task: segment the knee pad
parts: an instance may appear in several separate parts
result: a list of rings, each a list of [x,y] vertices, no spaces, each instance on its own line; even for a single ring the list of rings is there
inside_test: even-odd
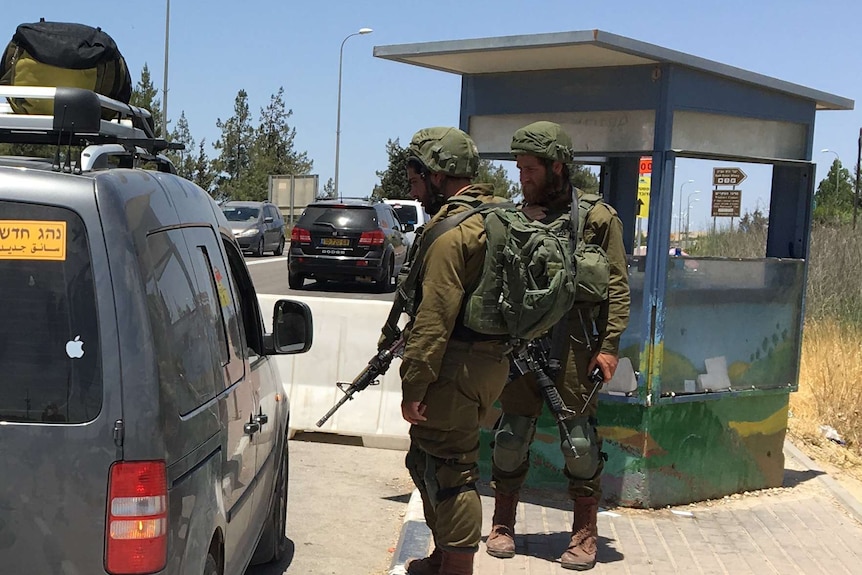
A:
[[[495,436],[495,441],[493,453],[493,461],[497,468],[503,471],[510,472],[516,471],[527,459],[530,445],[534,437],[536,429],[536,418],[508,414],[504,413],[499,422]]]
[[[464,492],[471,491],[477,491],[476,481],[478,480],[478,466],[474,464],[466,464],[456,463],[450,460],[444,460],[426,453],[426,462],[424,467],[423,482],[429,501],[434,508],[441,503]]]
[[[564,457],[567,474],[571,479],[588,480],[593,479],[598,471],[600,455],[597,436],[595,427],[589,417],[576,417],[567,421],[566,426],[569,430],[568,438],[562,438],[560,447]],[[569,442],[577,449],[578,457],[573,454]]]

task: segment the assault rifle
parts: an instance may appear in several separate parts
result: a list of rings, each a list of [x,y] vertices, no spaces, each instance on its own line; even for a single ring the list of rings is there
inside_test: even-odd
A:
[[[387,347],[380,350],[373,356],[364,369],[351,383],[341,382],[335,383],[344,395],[316,424],[320,428],[343,404],[352,399],[356,393],[364,390],[371,385],[376,385],[380,382],[377,378],[386,373],[394,358],[403,356],[405,345],[404,333],[400,333],[393,343]]]
[[[565,405],[555,385],[556,379],[562,367],[560,360],[561,353],[556,352],[561,340],[563,345],[568,344],[562,333],[557,332],[565,329],[565,320],[556,325],[551,333],[521,344],[513,349],[510,355],[510,363],[517,375],[533,374],[536,379],[539,390],[545,403],[548,407],[558,426],[562,437],[569,437],[569,431],[565,424],[566,420],[584,413],[587,404],[601,385],[604,378],[601,370],[597,365],[587,377],[594,387],[579,412],[574,411]],[[581,457],[570,439],[569,446],[575,458]]]

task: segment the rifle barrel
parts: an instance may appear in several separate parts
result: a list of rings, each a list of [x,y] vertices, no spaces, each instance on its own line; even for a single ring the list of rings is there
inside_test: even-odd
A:
[[[316,426],[321,427],[342,405],[348,401],[353,399],[354,390],[349,390],[321,419],[317,421]]]

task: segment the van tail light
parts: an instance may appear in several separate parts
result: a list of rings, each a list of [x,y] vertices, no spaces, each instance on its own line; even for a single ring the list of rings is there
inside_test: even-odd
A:
[[[378,246],[383,245],[385,237],[384,233],[380,230],[374,230],[372,231],[362,232],[358,243],[362,246]]]
[[[310,233],[308,230],[294,226],[291,232],[291,243],[307,244],[311,244],[311,238]]]
[[[112,465],[109,480],[105,562],[107,572],[118,575],[152,573],[164,569],[167,559],[167,475],[164,461],[137,461],[133,462],[119,462]]]

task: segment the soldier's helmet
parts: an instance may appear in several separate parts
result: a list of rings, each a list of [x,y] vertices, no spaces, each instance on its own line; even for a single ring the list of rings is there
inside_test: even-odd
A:
[[[553,161],[557,161],[567,164],[571,163],[573,158],[573,149],[572,140],[559,124],[547,121],[538,121],[523,127],[516,131],[512,138],[511,149],[513,155],[526,154]]]
[[[420,130],[413,137],[408,147],[408,163],[411,159],[419,161],[429,172],[441,172],[452,177],[475,178],[478,172],[479,156],[477,146],[469,135],[459,129],[451,127],[433,127]]]

